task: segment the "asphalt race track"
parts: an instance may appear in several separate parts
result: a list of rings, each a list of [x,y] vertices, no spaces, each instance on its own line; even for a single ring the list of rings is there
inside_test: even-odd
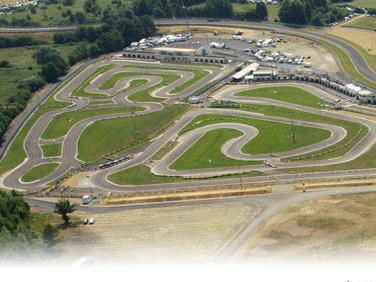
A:
[[[2,186],[33,191],[57,178],[83,162],[77,158],[78,141],[84,129],[92,123],[100,120],[149,114],[179,101],[204,85],[224,75],[235,64],[219,67],[192,65],[188,66],[155,63],[151,62],[134,62],[123,60],[103,60],[89,66],[71,80],[68,84],[55,94],[55,100],[73,103],[69,107],[49,112],[38,119],[25,138],[24,147],[27,157],[23,163],[3,176]],[[219,128],[232,128],[243,132],[241,136],[222,144],[221,150],[223,154],[233,159],[266,161],[274,164],[274,168],[265,164],[241,166],[241,171],[255,171],[266,172],[268,176],[252,177],[248,181],[259,183],[270,181],[270,175],[287,178],[291,175],[277,171],[277,169],[288,168],[309,167],[348,162],[360,156],[372,146],[376,137],[376,125],[374,121],[343,113],[308,107],[270,99],[239,96],[235,95],[244,90],[271,86],[259,84],[255,85],[235,85],[229,86],[216,93],[213,98],[219,101],[229,101],[243,103],[252,103],[278,106],[350,121],[365,125],[369,130],[365,137],[343,156],[325,160],[308,160],[296,162],[281,162],[282,159],[320,150],[337,143],[347,136],[345,129],[334,125],[295,120],[296,125],[322,129],[330,131],[331,137],[318,143],[285,152],[270,152],[271,154],[250,155],[242,153],[242,147],[258,135],[258,130],[251,126],[238,123],[218,123],[192,130],[180,136],[179,132],[196,117],[205,114],[218,114],[235,116],[280,123],[290,124],[290,119],[271,116],[234,109],[224,108],[193,107],[162,134],[147,144],[136,157],[113,167],[97,171],[90,177],[94,186],[106,191],[124,191],[169,189],[172,184],[130,186],[118,185],[108,181],[107,176],[118,171],[140,164],[146,163],[160,148],[173,139],[177,139],[179,145],[166,154],[161,160],[152,164],[151,170],[155,175],[174,176],[193,178],[211,177],[239,173],[239,167],[227,167],[185,170],[174,170],[170,168],[171,164],[181,156],[206,133]],[[91,117],[75,123],[66,135],[56,140],[43,140],[41,137],[45,129],[54,117],[64,112],[75,111],[83,109],[116,107],[117,106],[138,106],[144,109],[133,114],[129,112]],[[85,90],[87,93],[104,95],[100,100],[111,100],[113,104],[89,105],[89,98],[72,96],[73,91],[78,87],[100,67],[112,63],[114,66],[98,76],[93,78]],[[178,74],[178,79],[151,92],[152,97],[163,99],[163,103],[151,102],[135,102],[128,98],[139,91],[161,83],[161,74]],[[33,167],[48,162],[59,162],[58,168],[47,176],[32,183],[23,183],[20,178]],[[290,83],[274,83],[273,86],[292,86],[301,88],[326,101],[332,102],[337,98],[331,93],[310,84]],[[176,94],[169,93],[174,89],[195,77],[189,69],[207,70],[209,74],[195,84]],[[62,143],[62,156],[45,158],[39,145],[58,143]],[[114,76],[123,72],[130,72],[134,75],[126,76],[114,82],[113,88],[100,91],[100,86]],[[178,183],[173,186],[186,187],[207,186],[222,180],[209,180],[197,182],[193,180],[192,182]],[[124,91],[135,79],[144,79],[146,83],[128,91]],[[312,179],[322,177],[322,173],[311,173],[303,176]],[[238,180],[224,179],[223,183],[227,184]]]

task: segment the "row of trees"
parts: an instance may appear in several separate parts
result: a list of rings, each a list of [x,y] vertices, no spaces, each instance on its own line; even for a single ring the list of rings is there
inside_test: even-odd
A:
[[[101,54],[108,53],[121,50],[132,42],[140,39],[144,37],[148,37],[155,34],[156,30],[155,26],[152,20],[149,16],[144,16],[129,18],[122,18],[111,10],[109,10],[107,23],[97,28],[90,26],[89,27],[83,26],[78,27],[74,32],[70,32],[56,33],[53,37],[54,43],[60,44],[64,43],[81,41],[82,43],[78,45],[72,53],[68,55],[69,64],[72,65],[81,60],[88,57],[94,58]]]
[[[54,226],[48,223],[44,225],[41,234],[37,234],[32,225],[34,215],[30,211],[30,207],[23,199],[23,198],[14,191],[8,193],[0,191],[0,257],[23,257],[31,254],[34,252],[40,252],[40,248],[43,247],[49,253],[57,243],[59,231],[57,226]],[[69,226],[69,218],[68,214],[75,211],[76,205],[70,203],[70,201],[66,199],[61,199],[55,204],[54,211],[62,217],[64,223],[60,227],[65,228]],[[42,239],[43,244],[41,247],[39,239]]]
[[[351,12],[340,8],[332,4],[327,0],[283,0],[281,7],[279,11],[279,17],[281,22],[286,23],[304,25],[313,24],[311,25],[320,26],[337,21],[343,18]]]
[[[46,41],[39,40],[34,38],[30,36],[15,36],[17,37],[0,36],[0,48],[8,48],[25,46],[38,45],[46,43],[44,42]]]

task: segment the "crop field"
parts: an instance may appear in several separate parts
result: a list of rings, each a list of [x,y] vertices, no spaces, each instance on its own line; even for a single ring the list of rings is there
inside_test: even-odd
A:
[[[376,29],[376,18],[374,17],[368,17],[364,16],[355,20],[350,22],[350,23],[344,25],[346,28],[346,26],[361,27],[372,29]],[[356,34],[353,35],[357,36]]]

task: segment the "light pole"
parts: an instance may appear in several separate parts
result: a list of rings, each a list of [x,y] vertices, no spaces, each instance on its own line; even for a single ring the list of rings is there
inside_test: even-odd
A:
[[[293,111],[289,111],[290,117],[291,129],[291,133],[290,137],[292,140],[294,144],[295,142],[295,134],[293,120]]]

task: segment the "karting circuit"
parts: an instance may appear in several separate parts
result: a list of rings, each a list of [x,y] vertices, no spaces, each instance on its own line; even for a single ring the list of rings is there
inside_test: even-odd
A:
[[[20,190],[29,195],[70,192],[79,196],[86,193],[101,195],[111,192],[167,191],[181,189],[232,185],[243,184],[277,184],[281,181],[286,182],[353,178],[363,174],[374,175],[376,165],[360,163],[369,152],[373,153],[376,134],[376,122],[372,117],[376,112],[367,97],[352,95],[351,88],[333,79],[333,74],[309,68],[294,69],[256,61],[240,54],[243,42],[232,42],[232,47],[211,53],[202,58],[191,50],[196,43],[191,37],[183,44],[138,51],[130,50],[82,65],[62,82],[59,87],[40,104],[10,143],[3,155],[1,167],[1,187]]]
[[[23,142],[26,156],[11,168],[2,179],[2,186],[36,192],[41,187],[50,185],[73,169],[90,170],[92,186],[105,191],[127,191],[144,190],[172,186],[172,184],[161,184],[143,183],[139,186],[121,182],[116,175],[127,173],[127,169],[141,165],[148,165],[151,175],[175,177],[176,182],[185,179],[207,179],[204,181],[184,182],[183,186],[211,185],[209,178],[242,173],[259,172],[247,181],[269,181],[269,175],[284,177],[291,175],[287,169],[310,168],[341,164],[355,160],[372,147],[376,134],[376,122],[339,111],[328,110],[322,105],[332,102],[338,98],[329,91],[311,84],[291,82],[268,84],[227,85],[208,95],[199,97],[201,104],[190,106],[187,97],[201,88],[224,77],[236,64],[218,65],[188,65],[114,60],[99,61],[89,65],[45,102],[65,106],[56,110],[51,106],[49,111],[38,118],[27,133]],[[175,143],[159,160],[151,160],[155,154],[171,141]],[[303,95],[306,100],[302,104],[298,98],[294,104],[294,95]],[[125,135],[135,141],[117,140]],[[307,174],[309,178],[322,177],[321,174]],[[140,124],[139,128],[129,123],[131,119]],[[56,156],[51,156],[45,146],[52,151],[56,150]],[[143,123],[135,121],[150,116]],[[265,106],[265,113],[257,112]],[[119,149],[116,144],[126,144]],[[14,150],[9,150],[8,155],[14,154]],[[304,155],[299,161],[294,159]],[[149,138],[143,138],[147,133]]]

